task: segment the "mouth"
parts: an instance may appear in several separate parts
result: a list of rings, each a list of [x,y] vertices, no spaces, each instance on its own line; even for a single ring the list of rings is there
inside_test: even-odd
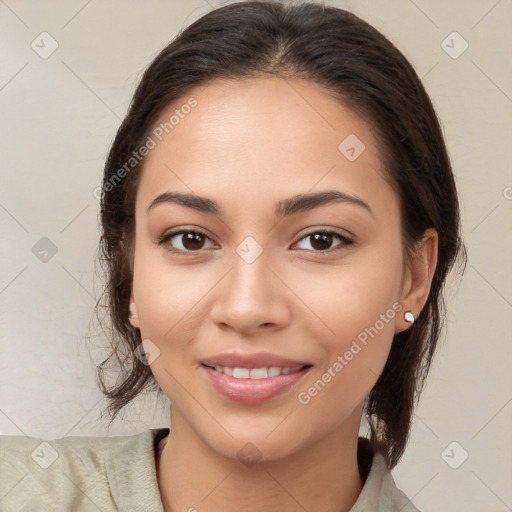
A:
[[[219,395],[230,401],[245,404],[260,404],[289,391],[299,383],[312,368],[312,364],[297,364],[293,362],[283,363],[290,366],[255,366],[256,362],[253,362],[244,366],[226,366],[201,363],[200,368],[209,383]]]
[[[265,379],[298,372],[311,366],[306,364],[300,367],[291,368],[287,367],[280,367],[276,366],[256,368],[252,368],[220,366],[210,366],[203,364],[204,366],[213,370],[219,373],[222,373],[236,379]]]

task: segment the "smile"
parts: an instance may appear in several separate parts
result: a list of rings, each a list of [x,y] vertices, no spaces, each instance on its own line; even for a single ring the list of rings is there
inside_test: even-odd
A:
[[[243,404],[261,404],[285,393],[297,385],[310,371],[311,365],[305,365],[297,368],[275,367],[246,368],[242,367],[211,367],[203,364],[199,367],[207,381],[220,396],[232,402],[237,402]]]
[[[263,379],[271,377],[276,377],[280,375],[285,375],[299,371],[303,368],[289,368],[273,367],[251,368],[229,367],[214,366],[215,371],[219,372],[238,379]]]

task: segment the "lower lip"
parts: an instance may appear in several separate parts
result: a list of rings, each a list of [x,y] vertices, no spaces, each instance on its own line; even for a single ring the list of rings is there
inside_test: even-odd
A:
[[[217,371],[201,364],[201,368],[205,373],[210,382],[219,394],[233,401],[246,404],[259,404],[271,399],[287,391],[301,380],[308,372],[311,367],[306,367],[297,372],[271,377],[260,379],[241,379],[233,377]]]

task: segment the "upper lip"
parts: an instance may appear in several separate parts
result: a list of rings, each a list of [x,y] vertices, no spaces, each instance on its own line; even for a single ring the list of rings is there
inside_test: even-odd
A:
[[[267,353],[247,354],[227,353],[213,356],[202,360],[201,363],[204,365],[213,367],[217,366],[221,367],[242,368],[246,368],[250,369],[275,367],[296,369],[305,366],[310,366],[309,362],[289,359],[273,354]]]

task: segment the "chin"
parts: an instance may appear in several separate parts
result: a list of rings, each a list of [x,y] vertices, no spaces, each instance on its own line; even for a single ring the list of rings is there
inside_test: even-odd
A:
[[[277,436],[274,440],[265,439],[265,435],[262,435],[258,438],[247,436],[242,437],[220,444],[210,445],[210,448],[220,456],[235,462],[240,462],[250,468],[257,463],[278,461],[294,455],[298,451],[300,450],[300,446],[296,444],[293,445],[287,444],[285,440]]]

